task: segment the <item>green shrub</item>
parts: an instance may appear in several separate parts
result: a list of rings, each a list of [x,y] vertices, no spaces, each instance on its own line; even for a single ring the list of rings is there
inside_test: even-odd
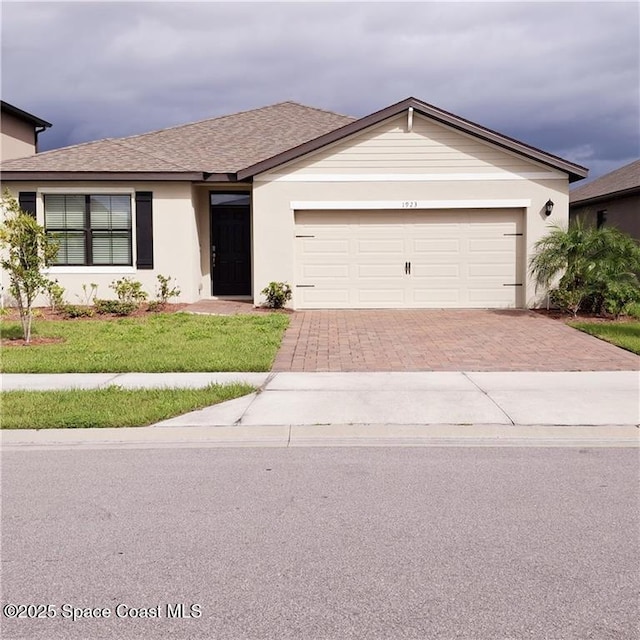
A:
[[[569,312],[574,316],[576,316],[584,301],[586,293],[583,288],[568,287],[564,285],[549,291],[549,297],[550,301],[553,306],[558,308],[564,312]]]
[[[270,282],[268,286],[263,289],[261,293],[267,298],[267,306],[275,309],[279,309],[284,307],[287,301],[291,300],[292,294],[291,288],[288,283],[278,282]]]
[[[127,277],[121,279],[110,283],[110,288],[114,290],[120,302],[127,303],[132,303],[139,304],[148,298],[148,294],[142,289],[142,283],[131,279]]]
[[[59,283],[57,279],[55,280],[47,280],[45,284],[45,289],[48,299],[50,308],[54,312],[61,309],[64,305],[64,295],[65,289]]]
[[[95,283],[90,283],[89,285],[85,284],[82,285],[83,295],[81,296],[77,296],[83,305],[88,306],[93,304],[97,294],[98,285]]]
[[[167,304],[170,299],[175,297],[179,297],[181,293],[179,286],[173,286],[172,277],[159,274],[157,276],[158,284],[156,293],[157,297],[158,309]],[[151,310],[151,305],[149,305]]]
[[[617,318],[622,314],[629,305],[640,302],[640,289],[632,282],[623,280],[619,281],[611,281],[607,283],[606,291],[603,295],[603,307],[605,312]]]
[[[578,220],[566,230],[556,226],[535,244],[535,254],[530,261],[530,272],[538,286],[548,288],[559,279],[558,285],[550,291],[550,300],[562,309],[570,311],[575,315],[579,309],[586,309],[598,314],[606,313],[618,316],[629,304],[640,301],[640,248],[633,238],[613,227],[596,228],[584,225]]]
[[[97,314],[112,314],[122,316],[126,316],[130,315],[137,310],[139,305],[133,302],[123,302],[119,300],[111,300],[95,299],[94,303]]]
[[[165,303],[164,303],[159,300],[153,300],[148,303],[147,310],[150,312],[154,313],[158,313],[162,311],[165,307]]]
[[[94,313],[93,308],[86,306],[81,306],[66,304],[61,307],[60,310],[65,318],[93,317]]]
[[[640,320],[640,302],[633,302],[628,304],[624,310],[625,314],[635,319]]]

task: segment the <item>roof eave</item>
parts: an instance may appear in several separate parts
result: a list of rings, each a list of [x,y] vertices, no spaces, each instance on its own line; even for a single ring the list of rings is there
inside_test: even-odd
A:
[[[1,175],[3,182],[36,181],[151,181],[203,181],[203,172],[97,172],[85,171],[81,172],[43,171],[2,171]]]
[[[208,182],[238,182],[238,174],[233,172],[215,173],[204,172],[201,177],[201,181]]]
[[[570,162],[531,146],[508,137],[442,110],[414,98],[409,98],[336,129],[315,139],[238,171],[238,179],[243,179],[269,170],[333,143],[392,117],[396,116],[410,108],[441,123],[501,147],[560,170],[568,174],[570,183],[585,178],[588,174],[588,168]]]
[[[4,111],[36,126],[47,128],[52,127],[52,124],[15,106],[1,100],[1,109]]]
[[[575,200],[571,200],[571,193],[570,198],[569,207],[580,207],[595,204],[609,200],[631,196],[636,194],[640,194],[640,186],[637,186],[626,189]]]

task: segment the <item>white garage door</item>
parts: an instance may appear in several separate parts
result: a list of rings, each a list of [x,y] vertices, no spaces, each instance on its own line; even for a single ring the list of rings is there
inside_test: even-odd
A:
[[[523,214],[521,210],[501,210],[397,211],[296,211],[296,259],[295,303],[298,308],[511,308],[522,306],[523,274],[522,261],[523,239]]]

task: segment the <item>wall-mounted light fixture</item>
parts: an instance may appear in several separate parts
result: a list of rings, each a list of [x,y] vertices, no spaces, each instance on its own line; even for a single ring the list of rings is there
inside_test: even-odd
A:
[[[550,216],[553,210],[554,206],[554,202],[550,199],[545,203],[545,214],[546,216]]]

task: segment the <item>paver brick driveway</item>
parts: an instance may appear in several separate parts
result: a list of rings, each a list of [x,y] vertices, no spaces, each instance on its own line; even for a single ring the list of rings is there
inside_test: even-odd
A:
[[[571,328],[560,322],[529,311],[487,310],[319,310],[294,312],[291,316],[291,322],[273,366],[274,371],[559,371],[639,370],[640,358],[631,353]]]

